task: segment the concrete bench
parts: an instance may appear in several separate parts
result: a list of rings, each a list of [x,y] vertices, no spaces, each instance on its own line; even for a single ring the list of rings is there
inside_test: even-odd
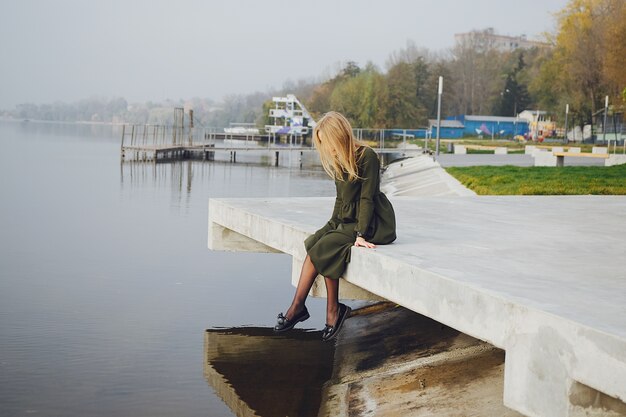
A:
[[[494,151],[494,154],[508,154],[508,148],[506,147],[489,146],[475,145],[456,145],[455,143],[454,150],[454,154],[467,154],[467,150],[485,150]]]
[[[556,158],[556,166],[560,167],[564,167],[564,161],[566,156],[569,157],[597,158],[606,159],[608,158],[608,154],[591,153],[571,152],[553,152],[553,154]]]
[[[609,159],[609,154],[573,152],[555,151],[551,152],[546,150],[536,150],[533,155],[534,159],[534,166],[554,166],[563,167],[565,162],[565,157],[583,158],[604,159]]]
[[[602,415],[598,404],[610,406],[622,413],[626,410],[626,280],[623,257],[626,252],[626,197],[580,196],[548,197],[490,197],[392,197],[397,216],[399,237],[395,243],[373,249],[353,248],[350,263],[340,287],[341,298],[386,299],[506,350],[503,404],[528,416],[570,417],[576,415]],[[211,199],[209,203],[209,248],[216,250],[282,252],[291,255],[293,264],[292,283],[296,283],[305,252],[303,240],[328,219],[334,198],[281,198],[277,199]],[[313,295],[324,296],[324,284],[319,280],[311,291]],[[590,213],[595,215],[593,225],[579,221]],[[602,257],[597,257],[597,249],[602,248]]]

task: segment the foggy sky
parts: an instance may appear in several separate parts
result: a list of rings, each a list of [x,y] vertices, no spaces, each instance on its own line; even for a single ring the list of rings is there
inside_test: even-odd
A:
[[[112,0],[103,1],[57,0],[0,0],[0,108],[7,109],[24,102],[73,101],[94,96],[107,97],[122,96],[131,102],[139,101],[203,97],[218,99],[229,93],[247,93],[281,87],[285,81],[331,74],[342,63],[352,60],[364,65],[369,59],[383,69],[390,52],[405,47],[407,39],[434,51],[452,47],[454,34],[493,26],[497,33],[508,35],[526,34],[531,39],[556,28],[553,13],[564,7],[568,0],[384,0],[378,1],[356,0],[292,1],[274,0],[166,1]]]

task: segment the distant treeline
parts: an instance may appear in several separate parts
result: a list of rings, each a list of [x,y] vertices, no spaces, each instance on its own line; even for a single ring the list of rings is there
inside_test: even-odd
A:
[[[4,117],[23,119],[76,122],[94,122],[168,125],[173,123],[174,107],[181,107],[194,110],[194,119],[197,126],[217,127],[228,126],[229,122],[238,121],[255,122],[259,117],[262,105],[267,98],[267,94],[258,93],[251,95],[235,95],[226,97],[219,105],[212,100],[196,98],[189,100],[168,100],[159,103],[151,102],[129,104],[125,98],[103,98],[99,97],[81,100],[77,102],[69,103],[58,102],[38,105],[29,103],[16,106],[14,110],[3,112]]]
[[[244,95],[231,95],[218,102],[209,99],[169,100],[159,103],[128,103],[122,98],[106,99],[98,98],[83,100],[75,103],[23,104],[3,114],[8,117],[63,121],[86,121],[167,124],[173,121],[173,107],[193,108],[196,122],[200,126],[223,127],[232,122],[255,122],[260,126],[269,123],[268,110],[272,105],[271,96],[294,93],[316,118],[331,109],[345,113],[357,127],[385,128],[413,128],[427,125],[428,119],[436,116],[438,76],[444,76],[442,111],[443,116],[466,114],[512,116],[528,108],[548,110],[558,119],[562,117],[566,103],[570,105],[570,121],[581,125],[589,123],[593,114],[604,106],[604,96],[609,95],[613,111],[623,113],[626,98],[626,3],[622,0],[571,0],[565,8],[557,14],[557,32],[549,36],[545,47],[507,51],[495,43],[492,29],[472,32],[448,51],[433,52],[409,42],[405,48],[391,53],[383,71],[372,63],[361,66],[354,62],[348,62],[332,76],[322,81],[304,80],[286,83],[280,90]]]

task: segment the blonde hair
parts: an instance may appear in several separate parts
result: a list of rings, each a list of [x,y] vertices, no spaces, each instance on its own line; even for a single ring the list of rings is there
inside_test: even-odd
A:
[[[313,142],[320,155],[320,158],[324,169],[332,179],[344,180],[343,176],[347,173],[349,182],[359,179],[357,165],[358,159],[364,155],[362,151],[357,157],[356,146],[366,146],[364,143],[354,138],[352,128],[348,120],[342,114],[332,111],[325,114],[317,123],[313,132]]]

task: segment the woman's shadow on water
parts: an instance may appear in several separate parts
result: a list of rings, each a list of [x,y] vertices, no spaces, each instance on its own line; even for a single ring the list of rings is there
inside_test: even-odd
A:
[[[235,414],[239,416],[317,416],[321,401],[323,384],[330,379],[333,371],[334,343],[321,343],[321,332],[295,329],[283,335],[276,335],[271,328],[252,327],[206,329],[204,342],[205,348],[204,375],[210,385]]]

